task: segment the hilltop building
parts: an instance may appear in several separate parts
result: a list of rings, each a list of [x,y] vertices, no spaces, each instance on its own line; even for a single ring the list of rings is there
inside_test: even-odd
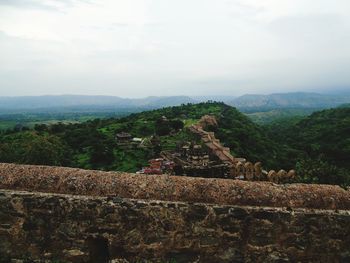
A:
[[[121,133],[117,133],[115,137],[115,138],[118,143],[122,143],[129,142],[132,140],[132,135],[128,133],[124,132],[119,132]]]

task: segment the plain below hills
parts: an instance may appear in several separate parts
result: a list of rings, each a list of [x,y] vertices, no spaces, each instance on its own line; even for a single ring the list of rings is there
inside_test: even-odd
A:
[[[186,96],[151,97],[134,99],[111,96],[62,95],[58,96],[34,96],[12,97],[0,97],[0,130],[24,126],[32,128],[36,124],[43,123],[50,124],[60,122],[66,123],[71,122],[79,122],[97,118],[123,117],[133,113],[173,106],[178,106],[189,103],[196,103],[210,101],[221,101],[229,105],[237,108],[258,124],[264,124],[272,122],[276,120],[292,117],[302,117],[307,116],[316,111],[324,109],[338,106],[342,104],[350,103],[350,97],[349,93],[328,94],[298,92],[294,93],[285,93],[265,95],[244,95],[239,97],[214,95],[216,96],[196,96],[192,97]]]
[[[58,95],[36,96],[6,97],[0,97],[0,113],[7,110],[40,110],[56,109],[63,108],[61,109],[85,110],[90,107],[95,110],[100,109],[141,108],[147,109],[152,109],[173,106],[178,106],[182,104],[203,102],[210,101],[220,101],[244,111],[250,111],[289,108],[318,109],[330,108],[338,106],[342,104],[350,103],[350,94],[346,93],[332,94],[324,94],[301,92],[294,92],[292,93],[276,93],[267,95],[255,94],[247,94],[239,97],[229,96],[178,96],[168,96],[162,97],[152,96],[144,98],[123,98],[115,96],[99,96],[77,95]]]

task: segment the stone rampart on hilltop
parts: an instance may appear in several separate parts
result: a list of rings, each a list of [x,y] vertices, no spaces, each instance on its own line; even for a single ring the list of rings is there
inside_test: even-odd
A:
[[[214,132],[210,132],[206,131],[206,128],[212,126],[217,127],[218,125],[217,121],[215,117],[216,116],[204,115],[197,124],[194,124],[189,127],[189,131],[190,131],[200,137],[202,141],[211,152],[213,154],[223,163],[227,164],[230,168],[229,177],[233,179],[236,178],[242,177],[246,180],[253,181],[268,181],[276,183],[289,183],[295,181],[296,177],[295,170],[286,171],[282,169],[277,172],[275,170],[271,170],[268,172],[263,170],[261,166],[261,161],[254,164],[248,161],[244,158],[236,158],[233,156],[231,154],[230,148],[224,147],[216,137]]]
[[[350,262],[350,192],[336,186],[294,184],[296,185],[277,185],[266,182],[248,182],[223,179],[207,179],[170,176],[154,176],[80,170],[69,168],[0,164],[0,262],[29,259],[39,262],[219,262]]]

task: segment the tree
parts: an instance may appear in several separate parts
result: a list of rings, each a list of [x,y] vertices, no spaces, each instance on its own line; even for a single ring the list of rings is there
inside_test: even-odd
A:
[[[113,147],[110,146],[112,145],[102,142],[101,143],[95,144],[92,146],[91,150],[90,163],[91,163],[93,167],[97,167],[99,165],[108,165],[112,163],[114,159]]]
[[[25,160],[26,163],[34,164],[51,165],[57,165],[59,166],[68,164],[70,161],[68,156],[70,155],[69,150],[62,142],[58,137],[51,135],[44,135],[42,136],[35,136],[31,142],[27,144],[27,148]]]
[[[348,177],[349,171],[345,170],[347,169],[340,168],[326,161],[322,155],[321,155],[316,158],[311,159],[309,156],[299,160],[296,164],[296,171],[301,182],[306,183],[336,184],[345,186],[350,184],[350,178]]]
[[[9,135],[2,139],[0,146],[0,161],[19,163],[42,165],[55,165],[59,166],[64,165],[69,165],[71,157],[71,150],[57,136],[44,134],[39,135],[37,132],[22,132],[15,134]]]
[[[161,125],[157,125],[156,128],[156,134],[160,136],[164,136],[169,134],[171,131],[171,129],[169,125],[167,124],[159,124]]]
[[[184,125],[183,121],[179,120],[172,120],[171,123],[171,127],[176,131],[183,129]]]
[[[36,131],[40,132],[47,131],[48,129],[47,125],[43,124],[35,124],[34,129]]]

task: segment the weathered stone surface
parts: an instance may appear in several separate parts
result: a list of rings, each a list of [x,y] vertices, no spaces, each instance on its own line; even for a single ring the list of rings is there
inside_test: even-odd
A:
[[[0,164],[0,188],[5,189],[23,190],[55,193],[98,196],[114,196],[122,198],[128,198],[154,200],[196,202],[234,205],[303,208],[328,209],[350,209],[350,192],[337,186],[327,185],[294,184],[278,185],[268,182],[251,182],[227,179],[209,179],[178,176],[141,175],[116,172],[106,172],[57,167],[38,166],[7,164]]]
[[[99,197],[0,190],[0,262],[31,262],[22,259],[32,259],[36,262],[105,262],[110,259],[114,262],[350,262],[350,212],[346,211],[229,206],[225,205],[126,199],[111,197]]]
[[[213,262],[350,262],[350,192],[336,186],[295,184],[287,185],[277,185],[265,182],[250,182],[220,179],[209,179],[169,176],[156,176],[81,170],[69,168],[0,164],[0,221],[0,262],[108,262]],[[18,190],[35,191],[28,192]]]

